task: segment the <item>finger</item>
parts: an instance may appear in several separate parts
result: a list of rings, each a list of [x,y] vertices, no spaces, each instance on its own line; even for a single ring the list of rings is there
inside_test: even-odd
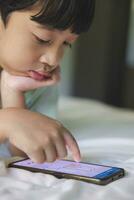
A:
[[[65,139],[60,137],[54,140],[54,141],[57,153],[57,159],[59,159],[63,158],[67,156],[67,150],[65,145],[66,145],[64,140]]]
[[[57,69],[55,69],[52,73],[51,78],[48,79],[44,81],[39,81],[41,82],[37,81],[39,82],[38,85],[39,83],[38,87],[46,86],[50,86],[56,84],[60,81],[60,72],[58,67]]]
[[[24,77],[18,76],[14,76],[16,80],[17,81],[13,81],[16,83],[14,84],[19,83],[18,86],[19,84],[20,90],[24,91],[22,90],[25,90],[26,91],[30,89],[34,89],[46,86],[50,86],[55,84],[59,82],[60,78],[60,74],[59,69],[60,68],[55,69],[52,73],[50,78],[40,81],[34,79],[30,77]],[[21,88],[22,86],[22,89]]]
[[[66,128],[66,133],[65,131],[64,136],[65,142],[69,149],[72,153],[72,155],[75,161],[80,162],[81,158],[81,155],[79,147],[75,139],[67,129]]]
[[[58,81],[59,83],[60,77],[60,68],[59,67],[55,69],[54,69],[52,73],[51,71],[51,78],[49,78],[43,81],[37,81],[40,83],[37,83],[41,85],[39,86],[43,85],[42,86],[46,85],[44,86],[49,86],[57,83]]]
[[[34,162],[38,163],[42,163],[46,161],[46,159],[45,152],[42,150],[34,152],[28,154],[28,157]]]
[[[28,83],[27,85],[28,89],[30,84],[30,88],[33,88],[34,89],[46,86],[50,86],[55,84],[59,82],[60,78],[59,74],[58,73],[57,71],[55,75],[54,73],[51,77],[51,78],[41,81],[38,81],[31,78],[27,78]]]
[[[50,143],[52,144],[48,143],[50,144],[46,147],[46,145],[44,149],[46,157],[46,162],[53,162],[57,159],[57,155],[56,148],[54,145],[55,144]]]

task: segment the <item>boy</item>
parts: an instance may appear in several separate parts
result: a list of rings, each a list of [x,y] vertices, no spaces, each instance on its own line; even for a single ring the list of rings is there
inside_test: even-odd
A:
[[[0,65],[2,69],[1,76],[1,92],[2,108],[0,111],[0,141],[4,143],[7,139],[9,143],[9,148],[12,155],[27,156],[35,162],[41,163],[45,161],[50,162],[54,161],[58,158],[64,158],[67,154],[67,146],[72,152],[73,156],[76,161],[80,161],[80,151],[76,141],[68,130],[56,120],[51,118],[54,115],[48,111],[53,109],[52,97],[56,100],[56,90],[54,85],[58,83],[60,79],[60,62],[63,56],[66,47],[71,47],[72,43],[77,39],[80,33],[88,30],[91,24],[94,8],[94,0],[20,0],[8,0],[6,1],[0,1],[0,11],[1,15],[0,22]],[[48,104],[45,103],[48,99]]]

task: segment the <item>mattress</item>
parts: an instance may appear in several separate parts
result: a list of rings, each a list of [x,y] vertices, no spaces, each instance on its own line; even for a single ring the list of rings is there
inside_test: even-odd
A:
[[[0,200],[24,200],[22,199],[29,200],[68,200],[68,199],[75,200],[85,200],[89,199],[98,200],[134,200],[134,111],[125,109],[121,109],[107,105],[97,101],[86,99],[66,97],[61,97],[59,103],[59,119],[72,133],[78,142],[81,152],[83,162],[88,162],[121,167],[125,169],[126,173],[125,177],[109,184],[105,186],[101,186],[72,179],[59,179],[51,175],[39,173],[35,173],[20,169],[10,168],[6,168],[6,164],[11,161],[19,158],[8,158],[4,148],[0,149],[1,156],[0,167]],[[68,158],[71,159],[71,155],[69,152]]]

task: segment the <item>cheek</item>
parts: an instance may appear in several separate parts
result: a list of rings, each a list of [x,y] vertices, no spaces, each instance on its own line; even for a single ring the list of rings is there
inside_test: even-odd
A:
[[[59,62],[61,62],[65,54],[65,52],[66,52],[64,47],[62,47],[59,52],[58,55]]]
[[[0,60],[3,68],[14,70],[18,70],[23,71],[27,70],[28,67],[34,65],[32,64],[37,63],[38,57],[39,57],[38,52],[29,42],[21,40],[10,40],[10,43],[9,43],[6,41],[2,47],[2,49],[0,46]]]
[[[69,49],[66,49],[66,47],[64,47],[61,52],[60,55],[60,60],[61,62],[64,57],[66,53],[67,55],[69,53]]]

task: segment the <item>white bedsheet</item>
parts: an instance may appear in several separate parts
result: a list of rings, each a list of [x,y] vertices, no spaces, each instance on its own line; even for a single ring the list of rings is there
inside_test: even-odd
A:
[[[117,181],[111,183],[106,186],[100,186],[79,181],[63,179],[58,179],[52,176],[39,173],[34,173],[19,169],[6,169],[2,158],[0,164],[0,200],[65,200],[85,200],[89,199],[94,200],[134,200],[134,112],[110,107],[98,102],[80,99],[66,98],[62,98],[60,101],[60,118],[64,124],[71,130],[78,142],[80,147],[83,158],[83,161],[93,162],[97,163],[117,166],[125,168],[127,172],[125,177]]]

